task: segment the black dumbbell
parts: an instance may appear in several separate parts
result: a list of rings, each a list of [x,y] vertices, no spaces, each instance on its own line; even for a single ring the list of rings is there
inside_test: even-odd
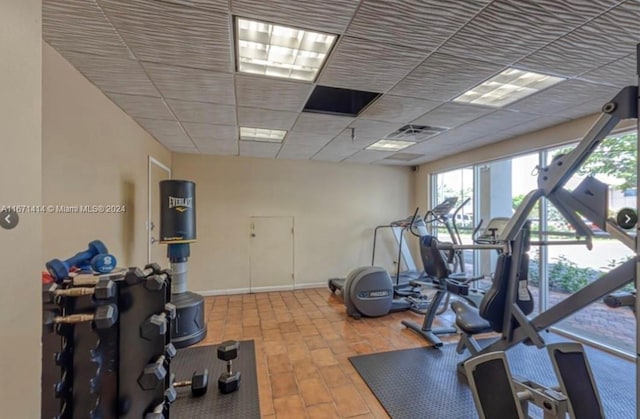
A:
[[[165,403],[163,400],[163,402],[154,407],[152,411],[148,413],[145,414],[144,419],[165,419],[164,413],[165,409]]]
[[[92,322],[92,326],[96,329],[106,329],[112,327],[117,322],[118,316],[118,310],[116,304],[108,304],[97,307],[94,314],[75,314],[64,316],[51,316],[45,321],[45,325],[49,327],[60,324],[75,324],[85,322]]]
[[[70,258],[63,261],[58,259],[52,259],[46,263],[46,268],[56,282],[60,282],[69,275],[69,271],[72,267],[91,263],[92,258],[100,254],[108,254],[108,251],[105,245],[99,240],[95,240],[88,244],[88,249],[78,253]]]
[[[165,306],[165,311],[159,314],[154,314],[151,316],[141,325],[140,330],[141,337],[147,340],[151,340],[155,337],[167,334],[168,322],[176,318],[176,306],[168,302]]]
[[[136,268],[130,268],[125,276],[125,280],[130,284],[136,284],[149,277],[152,275],[158,274],[162,272],[162,268],[156,263],[152,263],[145,265],[144,269]]]
[[[159,384],[163,382],[166,377],[167,371],[165,364],[169,361],[168,357],[163,354],[157,358],[155,362],[147,364],[144,368],[143,371],[138,380],[140,387],[144,390],[154,390]]]
[[[239,346],[239,342],[230,340],[223,342],[218,346],[217,351],[218,359],[227,362],[226,371],[220,374],[218,381],[218,385],[219,391],[223,394],[227,394],[236,391],[238,388],[240,383],[241,375],[239,371],[234,372],[232,369],[232,360],[237,358]]]
[[[190,387],[192,397],[200,397],[206,394],[208,387],[208,369],[205,369],[202,373],[194,372],[192,376],[191,380],[175,381],[175,376],[172,374],[170,381],[170,386],[165,393],[165,397],[169,403],[173,403],[177,397],[177,393],[175,388]]]
[[[56,297],[77,297],[87,295],[93,295],[96,300],[106,300],[114,298],[116,294],[116,284],[108,278],[100,278],[94,287],[79,287],[63,289],[59,288],[58,284],[54,283],[51,284],[43,290],[43,301],[46,303],[50,303],[55,302]]]

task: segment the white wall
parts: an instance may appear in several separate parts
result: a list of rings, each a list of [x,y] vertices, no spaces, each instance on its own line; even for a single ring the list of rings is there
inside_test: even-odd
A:
[[[341,164],[309,161],[277,160],[232,157],[173,154],[173,178],[194,180],[197,190],[197,229],[198,241],[192,247],[192,253],[189,263],[189,288],[195,291],[245,289],[249,287],[249,216],[293,216],[295,227],[294,248],[296,285],[315,283],[325,284],[328,278],[342,276],[355,267],[370,264],[373,232],[374,226],[407,216],[413,204],[413,174],[409,168]],[[380,249],[378,261],[389,267],[389,259],[382,259],[389,247]]]
[[[53,205],[125,205],[126,212],[119,214],[81,214],[47,213],[43,220],[43,262],[52,258],[68,257],[85,248],[88,242],[97,239],[102,240],[116,257],[120,266],[141,266],[147,262],[147,247],[148,155],[152,155],[167,166],[171,166],[171,154],[82,75],[54,49],[45,43],[43,47],[43,181],[42,203]]]
[[[41,193],[41,2],[37,0],[0,0],[0,120],[2,136],[0,140],[0,205],[16,204],[35,205],[40,203]],[[2,338],[0,354],[0,368],[2,380],[0,387],[0,404],[4,418],[36,418],[40,416],[41,304],[41,216],[32,214],[23,214],[17,226],[12,230],[0,229],[0,265],[2,269],[2,291],[0,295],[0,331]]]

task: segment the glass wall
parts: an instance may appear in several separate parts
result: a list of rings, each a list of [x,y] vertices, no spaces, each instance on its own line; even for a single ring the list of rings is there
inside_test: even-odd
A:
[[[448,196],[475,197],[466,214],[473,214],[474,225],[499,217],[511,217],[527,192],[537,188],[537,166],[549,164],[555,156],[569,152],[575,144],[481,164],[468,168],[434,175],[433,199],[435,203]],[[536,299],[536,311],[542,311],[558,303],[632,256],[633,252],[618,241],[611,238],[589,219],[582,219],[594,234],[593,247],[590,251],[585,245],[560,245],[536,246],[531,248],[529,273],[530,287]],[[567,184],[567,189],[572,190],[587,176],[592,176],[609,185],[608,216],[614,216],[623,207],[636,207],[636,166],[637,152],[636,132],[609,136]],[[610,309],[599,300],[555,326],[562,331],[629,353],[635,350],[635,317],[630,309]],[[543,200],[536,205],[529,218],[532,223],[532,241],[554,241],[575,239],[576,231],[549,202]],[[470,268],[477,274],[490,275],[495,268],[496,252],[484,250],[466,256]],[[471,231],[467,229],[464,242],[472,242]]]
[[[472,243],[471,234],[474,224],[474,167],[468,167],[438,174],[432,178],[432,185],[433,191],[431,208],[443,203],[446,199],[456,198],[456,204],[449,213],[449,218],[457,230],[460,238],[461,242],[467,244]],[[456,233],[450,231],[441,223],[436,223],[432,225],[432,234],[436,235],[441,242],[451,242],[454,240],[450,235]],[[464,250],[463,257],[465,263],[464,270],[467,272],[473,272],[473,252]]]

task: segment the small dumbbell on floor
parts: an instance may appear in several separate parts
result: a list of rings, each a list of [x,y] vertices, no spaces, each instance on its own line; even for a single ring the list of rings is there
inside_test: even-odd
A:
[[[58,284],[53,283],[46,287],[43,292],[43,301],[46,303],[51,303],[56,302],[56,297],[63,297],[67,298],[76,297],[87,295],[93,295],[95,300],[106,300],[113,299],[116,294],[116,284],[111,280],[107,278],[100,278],[94,287],[78,287],[63,289],[60,288]]]
[[[117,322],[118,316],[118,310],[116,304],[106,304],[96,308],[94,314],[75,314],[64,316],[52,316],[44,322],[47,327],[52,327],[59,324],[74,324],[86,322],[91,322],[94,329],[107,329],[113,326]]]
[[[141,325],[140,330],[141,337],[147,340],[150,340],[158,336],[162,336],[167,333],[168,323],[176,317],[176,308],[174,304],[168,303],[165,306],[165,311],[159,314],[155,314],[151,316]]]
[[[205,395],[208,388],[208,371],[206,368],[202,373],[194,372],[192,376],[191,380],[179,381],[175,381],[175,375],[171,374],[170,385],[165,394],[165,398],[169,403],[173,403],[177,398],[178,394],[177,393],[176,388],[186,387],[190,387],[192,396],[197,398]]]
[[[217,353],[218,359],[227,362],[226,371],[220,374],[218,381],[218,385],[219,391],[223,394],[227,394],[236,391],[239,387],[241,376],[239,371],[233,371],[232,366],[232,361],[237,358],[238,354],[239,342],[235,341],[225,341],[220,344],[217,349]]]

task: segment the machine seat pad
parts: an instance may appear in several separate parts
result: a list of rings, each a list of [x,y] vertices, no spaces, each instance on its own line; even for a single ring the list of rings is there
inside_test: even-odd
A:
[[[480,333],[491,332],[492,330],[490,323],[481,317],[477,308],[475,308],[461,301],[455,301],[451,303],[451,307],[454,311],[456,315],[456,325],[464,332],[471,335]]]

